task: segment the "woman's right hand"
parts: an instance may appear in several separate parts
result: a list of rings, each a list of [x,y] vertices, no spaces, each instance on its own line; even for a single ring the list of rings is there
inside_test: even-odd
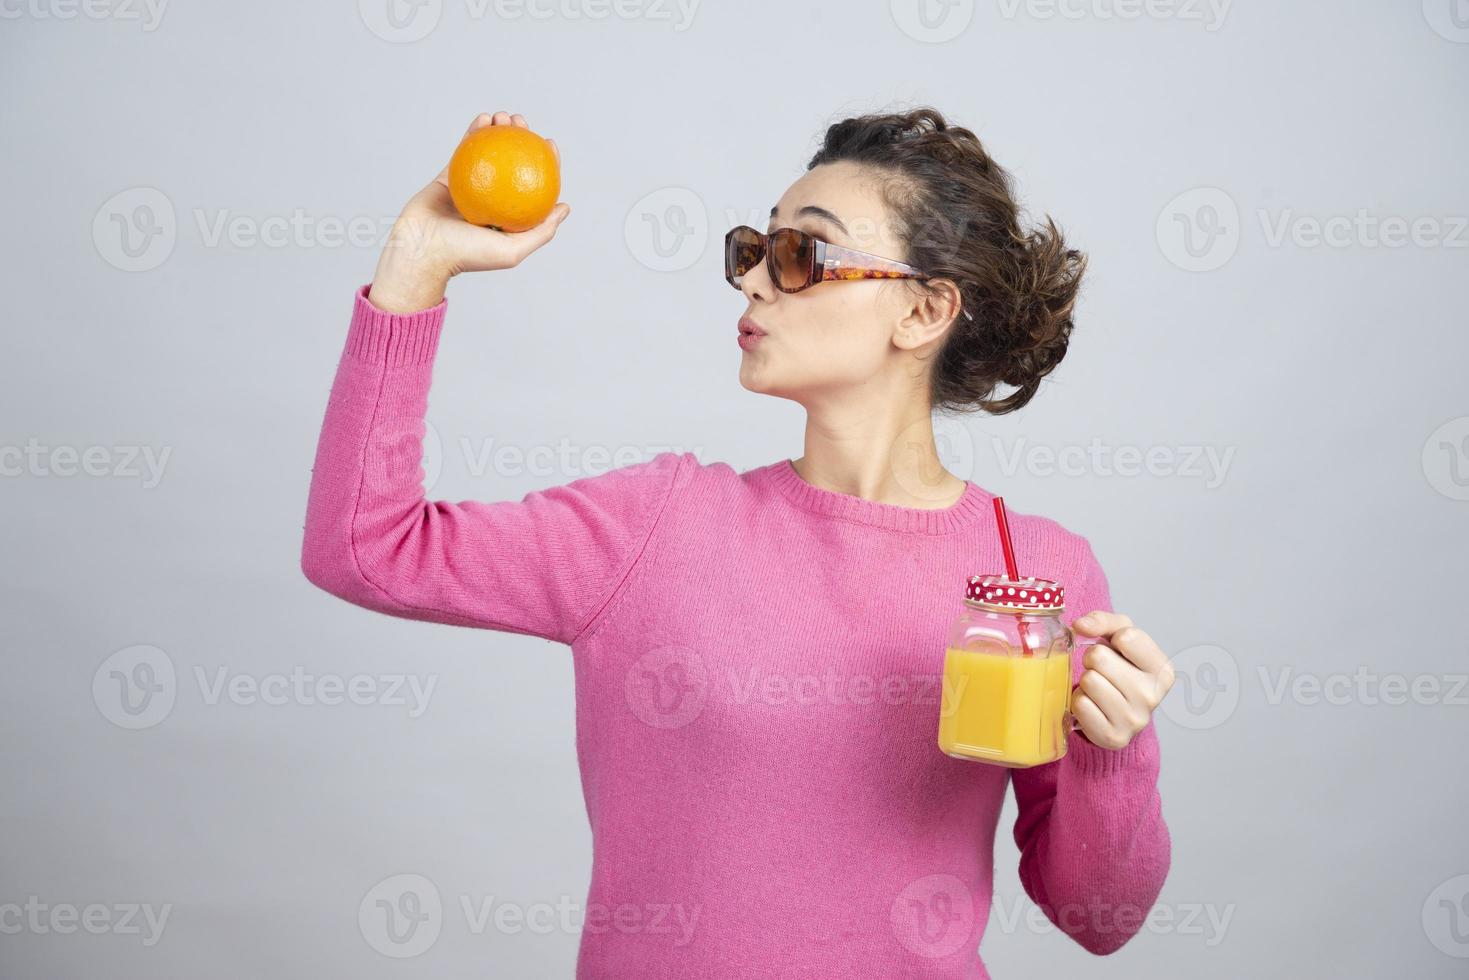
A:
[[[405,313],[431,308],[441,302],[449,279],[462,272],[512,268],[551,239],[571,208],[559,201],[544,222],[524,232],[509,233],[470,224],[460,216],[448,192],[448,167],[409,201],[395,222],[378,263],[369,292],[370,303],[386,312]],[[502,111],[476,116],[465,135],[488,125],[513,125],[529,128],[523,116]],[[549,141],[559,163],[559,151],[553,139]]]

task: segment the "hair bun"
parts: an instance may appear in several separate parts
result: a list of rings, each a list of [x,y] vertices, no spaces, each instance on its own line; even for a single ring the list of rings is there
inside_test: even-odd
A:
[[[934,360],[930,377],[933,407],[954,410],[980,409],[996,415],[1014,411],[1025,405],[1065,356],[1086,261],[1084,254],[1067,246],[1051,218],[1033,230],[1024,230],[1008,172],[996,163],[970,129],[949,125],[935,108],[923,107],[904,113],[875,114],[846,119],[828,128],[824,144],[807,166],[846,161],[870,166],[893,179],[883,182],[885,202],[901,228],[909,251],[904,260],[958,286],[962,308],[970,315],[957,315]],[[910,280],[913,289],[933,289],[922,280]],[[1015,390],[1001,397],[995,393],[1002,384]]]

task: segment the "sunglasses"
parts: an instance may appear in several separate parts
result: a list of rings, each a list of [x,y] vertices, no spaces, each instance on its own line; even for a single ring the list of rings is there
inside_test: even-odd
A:
[[[795,228],[780,228],[767,235],[745,224],[730,230],[725,237],[725,277],[732,287],[740,290],[743,277],[764,258],[770,278],[776,287],[785,293],[795,293],[822,282],[878,279],[928,278],[927,274],[913,266],[866,252],[831,244]]]

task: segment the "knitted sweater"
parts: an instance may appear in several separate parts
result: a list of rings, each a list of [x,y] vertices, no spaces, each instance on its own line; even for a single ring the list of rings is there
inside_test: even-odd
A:
[[[994,836],[1007,783],[1015,788],[1022,887],[1058,928],[1094,954],[1115,951],[1138,930],[1166,878],[1171,849],[1157,786],[1160,748],[1151,723],[1123,750],[1102,749],[1073,731],[1063,759],[1024,770],[949,758],[936,745],[940,682],[946,639],[969,575],[1003,569],[988,491],[969,481],[959,502],[938,510],[885,504],[808,485],[787,459],[743,471],[674,451],[507,501],[454,503],[424,499],[420,458],[431,372],[446,306],[399,316],[374,308],[360,289],[320,433],[307,510],[301,567],[311,583],[358,606],[401,617],[537,636],[569,646],[574,665],[576,748],[594,851],[576,974],[577,978],[986,978],[978,951],[991,909]],[[1049,520],[1012,511],[1011,530],[1020,570],[1067,586],[1066,623],[1085,611],[1111,609],[1107,582],[1086,539]]]

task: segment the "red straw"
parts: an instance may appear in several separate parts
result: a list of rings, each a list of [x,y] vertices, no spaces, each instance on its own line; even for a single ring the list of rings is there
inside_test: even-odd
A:
[[[1011,580],[1020,580],[1009,529],[1006,509],[1002,497],[996,496],[993,502],[1007,573]],[[1024,656],[1033,655],[1026,625],[1021,615],[1017,613],[1017,621]]]
[[[1003,497],[995,496],[993,503],[1008,576],[1013,580],[1018,580],[1019,576],[1014,554]]]

